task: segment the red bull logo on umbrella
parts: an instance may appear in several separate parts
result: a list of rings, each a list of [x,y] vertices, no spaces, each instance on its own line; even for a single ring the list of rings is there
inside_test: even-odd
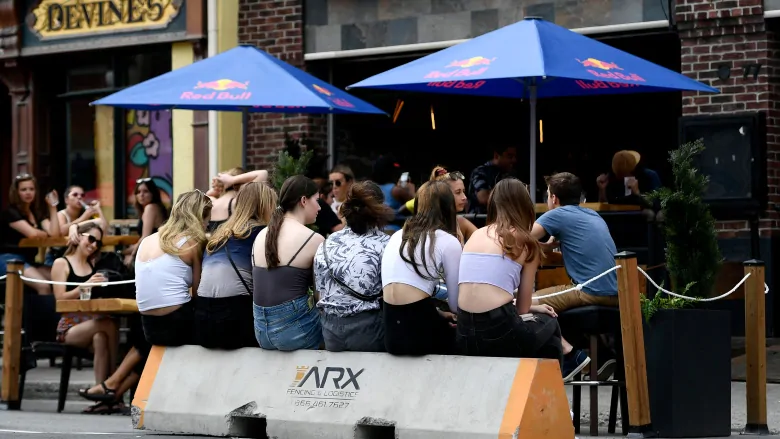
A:
[[[614,79],[637,82],[645,82],[645,79],[634,73],[621,73],[625,70],[615,63],[603,61],[595,58],[588,58],[584,60],[577,59],[575,60],[583,66],[587,68],[587,72],[600,79],[608,81]],[[583,88],[595,88],[593,87],[586,87],[582,84],[590,85],[585,81],[576,81],[578,85]],[[625,84],[615,83],[619,87],[631,84]]]
[[[215,81],[205,82],[198,81],[194,88],[196,90],[203,90],[203,92],[186,91],[181,94],[180,99],[187,100],[231,100],[240,101],[247,100],[252,96],[249,90],[249,82],[240,82],[229,79],[220,79]],[[211,89],[211,92],[206,91]]]
[[[335,105],[339,107],[346,108],[354,108],[354,105],[346,99],[342,98],[335,97],[335,93],[323,87],[312,83],[312,88],[319,93],[325,96],[325,99],[329,101]]]
[[[482,56],[476,56],[471,58],[462,60],[454,60],[445,66],[446,70],[442,71],[437,70],[427,73],[424,78],[429,79],[462,78],[481,75],[487,71],[491,64],[498,58],[486,58]]]

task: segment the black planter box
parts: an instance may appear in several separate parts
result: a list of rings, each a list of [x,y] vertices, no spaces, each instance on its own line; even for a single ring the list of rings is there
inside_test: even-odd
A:
[[[700,437],[726,437],[731,435],[731,361],[730,314],[726,311],[696,309],[658,310],[649,321],[644,323],[644,333],[652,428],[661,437],[669,438]]]

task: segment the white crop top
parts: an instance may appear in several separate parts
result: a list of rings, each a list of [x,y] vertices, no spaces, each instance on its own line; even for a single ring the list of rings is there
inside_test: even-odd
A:
[[[457,312],[459,271],[462,248],[458,239],[442,230],[436,230],[435,237],[434,260],[430,261],[430,241],[426,240],[424,252],[426,256],[426,267],[417,267],[422,274],[435,276],[441,272],[447,286],[449,307],[453,313]],[[413,266],[402,259],[400,253],[403,229],[393,234],[384,251],[382,259],[381,270],[382,284],[383,288],[391,283],[400,283],[420,289],[430,295],[432,295],[440,281],[426,279],[417,274]],[[419,245],[415,250],[415,259],[416,263],[421,263],[421,249]],[[409,250],[404,248],[405,256]]]
[[[191,300],[189,289],[192,284],[192,267],[183,262],[180,258],[166,253],[155,258],[145,261],[140,261],[137,256],[140,252],[143,241],[140,242],[135,262],[136,296],[138,308],[140,312],[172,306],[185,304]],[[188,240],[183,237],[177,244],[178,249]]]

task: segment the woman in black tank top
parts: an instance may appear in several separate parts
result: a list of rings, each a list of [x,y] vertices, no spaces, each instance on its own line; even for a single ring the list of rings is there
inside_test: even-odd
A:
[[[94,370],[96,383],[102,383],[108,376],[116,360],[116,350],[118,338],[117,326],[109,316],[97,314],[74,314],[64,314],[57,326],[57,341],[64,344],[81,348],[94,350]],[[100,283],[106,281],[102,274],[96,273],[94,266],[95,261],[99,255],[102,244],[103,233],[98,225],[92,222],[81,225],[78,230],[80,239],[78,244],[70,244],[63,257],[55,260],[52,269],[52,280],[59,282],[73,282],[81,285],[54,285],[53,289],[56,300],[79,300],[84,284]],[[95,405],[85,410],[86,412],[103,411],[107,407]]]
[[[258,237],[253,248],[253,302],[255,334],[260,346],[265,349],[288,351],[303,349],[318,349],[323,342],[319,313],[314,304],[312,265],[316,249],[325,238],[304,226],[313,223],[320,208],[318,203],[319,189],[313,181],[301,175],[286,179],[280,191],[279,205],[275,210],[267,227]],[[288,253],[286,247],[280,252],[279,238],[291,245],[296,245],[296,251]],[[280,231],[285,223],[285,235],[280,237]]]

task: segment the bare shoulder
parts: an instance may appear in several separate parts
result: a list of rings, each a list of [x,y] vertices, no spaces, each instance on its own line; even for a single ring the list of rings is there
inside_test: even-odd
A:
[[[64,257],[55,259],[52,265],[52,278],[55,280],[68,278],[67,277],[70,271],[67,262]]]

